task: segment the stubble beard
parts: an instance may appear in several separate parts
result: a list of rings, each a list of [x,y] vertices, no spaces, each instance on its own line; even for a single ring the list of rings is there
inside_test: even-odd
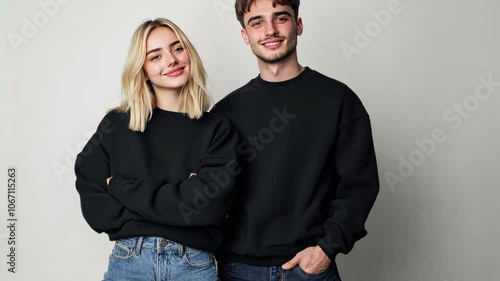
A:
[[[285,63],[296,50],[297,43],[296,43],[289,49],[288,49],[283,53],[274,54],[269,57],[265,57],[261,52],[257,51],[253,48],[252,49],[253,52],[256,57],[262,61],[268,64],[281,64]]]

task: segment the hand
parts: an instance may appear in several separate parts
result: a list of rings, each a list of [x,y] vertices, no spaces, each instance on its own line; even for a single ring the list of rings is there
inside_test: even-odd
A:
[[[319,246],[309,247],[297,253],[294,258],[281,266],[285,270],[289,270],[299,265],[301,269],[310,274],[317,274],[327,270],[331,262],[329,258]]]
[[[112,177],[110,177],[106,179],[106,182],[108,186],[109,184],[109,183]]]
[[[197,174],[195,173],[191,173],[189,176],[189,178],[192,176],[197,176]]]

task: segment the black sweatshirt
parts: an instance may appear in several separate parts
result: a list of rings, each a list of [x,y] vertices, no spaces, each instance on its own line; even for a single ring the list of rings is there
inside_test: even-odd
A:
[[[349,253],[355,242],[367,234],[364,225],[379,190],[379,182],[369,117],[359,98],[345,85],[306,67],[300,75],[288,81],[273,83],[262,80],[259,76],[218,102],[212,111],[230,119],[240,135],[241,142],[238,147],[243,172],[236,181],[236,203],[229,216],[229,223],[222,247],[217,256],[220,260],[240,262],[257,265],[281,265],[306,247],[319,245],[333,261],[338,253]]]
[[[227,119],[212,113],[205,113],[201,119],[193,120],[181,113],[166,111],[156,108],[144,132],[135,132],[128,129],[129,117],[128,113],[110,112],[101,121],[97,130],[78,156],[75,164],[76,186],[81,198],[82,213],[89,225],[98,233],[106,232],[111,240],[130,237],[145,236],[154,236],[163,237],[191,247],[213,252],[221,242],[227,214],[232,204],[234,180],[239,168],[236,161],[238,138],[237,134]],[[112,176],[108,187],[105,180]],[[198,175],[189,177],[191,172]]]

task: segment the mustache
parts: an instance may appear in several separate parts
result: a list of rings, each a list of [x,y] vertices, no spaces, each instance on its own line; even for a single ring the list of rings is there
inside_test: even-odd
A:
[[[274,39],[283,40],[285,39],[285,37],[277,36],[270,36],[272,37],[268,37],[264,39],[258,41],[260,42],[257,43],[262,44],[264,42],[269,41]]]

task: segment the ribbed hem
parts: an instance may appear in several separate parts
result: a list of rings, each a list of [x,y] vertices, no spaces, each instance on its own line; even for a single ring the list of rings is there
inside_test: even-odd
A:
[[[217,260],[221,261],[230,262],[236,262],[241,263],[258,266],[280,266],[287,262],[294,257],[294,255],[279,257],[257,257],[243,256],[235,254],[229,253],[217,253],[216,256]]]
[[[331,242],[327,241],[327,237],[323,239],[319,240],[318,245],[325,253],[329,258],[332,261],[334,261],[339,252],[335,250],[332,246]],[[335,243],[335,246],[340,246],[339,244]]]
[[[124,224],[122,228],[117,233],[108,233],[109,240],[113,241],[124,238],[147,236],[162,237],[176,242],[182,245],[210,252],[214,252],[221,243],[224,230],[224,227],[211,227],[210,229],[205,227],[181,227],[165,226],[143,221],[133,221],[131,220]]]

